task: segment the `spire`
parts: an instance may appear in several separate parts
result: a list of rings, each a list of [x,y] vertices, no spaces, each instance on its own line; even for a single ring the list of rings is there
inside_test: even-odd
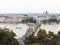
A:
[[[45,14],[47,14],[49,12],[46,10]]]

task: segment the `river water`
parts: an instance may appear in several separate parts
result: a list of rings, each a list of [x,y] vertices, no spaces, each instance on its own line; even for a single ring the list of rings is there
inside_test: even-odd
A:
[[[45,29],[48,34],[48,31],[51,31],[55,33],[55,34],[59,33],[57,32],[60,31],[60,24],[48,25],[49,24],[46,25],[42,24],[41,27],[41,29]]]
[[[27,26],[29,25],[23,24],[0,24],[0,28],[7,28],[11,30],[17,35],[16,38],[20,38],[23,37],[24,33],[25,34],[29,27]]]

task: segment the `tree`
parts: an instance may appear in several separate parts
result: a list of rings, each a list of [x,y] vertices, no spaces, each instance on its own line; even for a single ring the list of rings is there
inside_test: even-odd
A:
[[[0,45],[19,45],[19,43],[17,39],[13,37],[17,36],[16,35],[13,31],[9,31],[11,30],[5,28],[3,29],[0,28]]]
[[[30,36],[26,37],[24,41],[26,45],[28,45],[34,43],[35,43],[37,38],[33,35],[28,35]]]
[[[28,23],[28,22],[32,23],[36,23],[36,20],[32,18],[29,18],[25,20],[22,20],[22,23]]]
[[[47,35],[46,31],[44,29],[40,29],[38,32],[37,36],[31,35],[25,38],[25,44],[28,45],[60,45],[60,32],[59,30],[58,34],[54,34],[54,32],[49,31]]]
[[[60,31],[58,31],[59,36],[60,35]]]
[[[38,39],[38,40],[42,40],[42,41],[46,38],[47,34],[45,30],[44,29],[40,29],[40,30],[37,35]]]
[[[37,42],[35,43],[29,44],[32,45],[43,45],[45,44],[38,42],[40,43]]]
[[[57,37],[58,41],[57,39],[57,45],[60,45],[60,31],[58,31]]]

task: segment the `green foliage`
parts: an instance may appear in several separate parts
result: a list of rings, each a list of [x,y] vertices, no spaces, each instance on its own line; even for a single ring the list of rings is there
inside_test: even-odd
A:
[[[54,18],[49,18],[51,19],[43,20],[44,24],[49,23],[50,24],[52,22],[56,22],[58,24],[60,21],[55,18],[53,19]]]
[[[40,29],[40,30],[37,35],[39,38],[45,38],[47,35],[46,31],[44,29]],[[43,33],[44,33],[44,34],[43,35]]]
[[[36,20],[32,18],[28,18],[30,19],[22,20],[22,23],[28,23],[28,22],[32,23],[36,23]]]
[[[10,29],[3,28],[5,29],[0,29],[0,45],[19,45],[19,43],[16,38],[13,38],[16,36],[14,32],[9,30]]]
[[[31,35],[25,38],[25,41],[24,41],[26,45],[60,45],[60,31],[58,31],[58,34],[54,34],[54,32],[49,31],[47,35],[46,31],[44,29],[40,29],[40,30],[37,35],[38,36]]]
[[[57,22],[57,19],[56,18],[52,19],[52,18],[48,20],[51,22]]]
[[[27,37],[26,37],[24,42],[26,42],[24,43],[28,45],[35,42],[36,42],[36,37],[32,35],[31,35]]]
[[[42,43],[31,43],[33,44],[29,44],[32,45],[45,45]]]

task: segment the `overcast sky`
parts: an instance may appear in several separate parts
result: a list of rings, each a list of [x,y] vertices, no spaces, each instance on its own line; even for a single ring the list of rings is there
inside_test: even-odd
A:
[[[42,13],[44,10],[44,13],[47,9],[48,12],[56,13],[60,13],[60,0],[0,0],[0,13]]]

